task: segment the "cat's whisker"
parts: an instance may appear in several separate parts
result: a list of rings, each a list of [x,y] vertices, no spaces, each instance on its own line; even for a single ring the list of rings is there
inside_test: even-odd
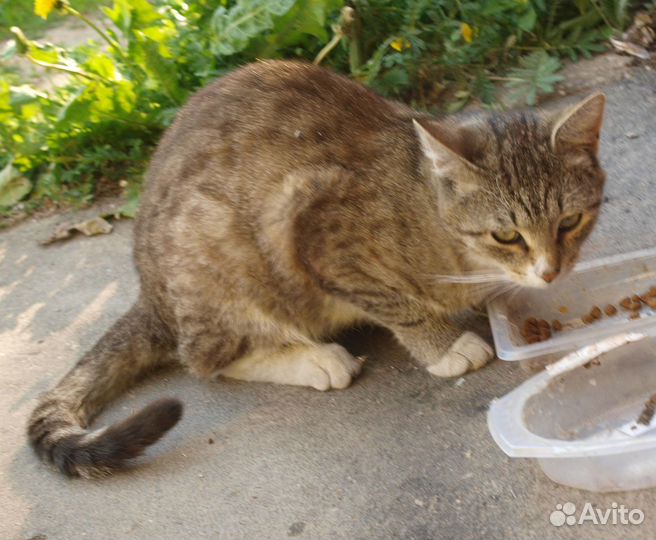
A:
[[[490,302],[502,295],[512,291],[516,289],[518,291],[520,287],[518,283],[511,282],[501,287],[496,290],[491,292],[486,298],[486,302]]]
[[[507,277],[501,273],[482,273],[478,274],[474,274],[468,275],[464,274],[460,275],[445,275],[437,274],[431,276],[433,280],[439,283],[470,284],[483,283],[498,283],[507,282]]]
[[[508,298],[508,302],[511,302],[518,293],[522,290],[522,286],[518,284],[515,288],[511,293]]]
[[[511,285],[508,283],[488,283],[470,287],[470,293],[479,297],[485,301],[492,295],[496,293],[501,290],[502,291]]]
[[[499,270],[494,268],[489,268],[487,269],[461,270],[458,274],[430,274],[433,275],[479,275],[488,274],[501,275],[504,273]]]

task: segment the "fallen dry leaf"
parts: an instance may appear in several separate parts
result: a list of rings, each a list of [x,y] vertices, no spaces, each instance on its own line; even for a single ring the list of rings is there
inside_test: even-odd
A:
[[[67,223],[57,227],[53,233],[45,240],[40,243],[46,245],[71,238],[77,232],[84,234],[86,236],[93,236],[103,234],[108,234],[112,231],[113,227],[107,220],[100,216],[94,218],[73,224]]]
[[[619,52],[625,53],[639,58],[645,60],[650,59],[650,53],[643,47],[627,41],[617,40],[619,39],[610,38],[610,41],[614,48]]]

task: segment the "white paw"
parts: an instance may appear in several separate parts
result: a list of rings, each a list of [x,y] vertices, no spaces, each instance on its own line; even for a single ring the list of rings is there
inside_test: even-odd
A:
[[[494,357],[494,352],[491,346],[476,334],[472,332],[467,331],[460,336],[451,346],[447,352],[434,364],[428,366],[427,370],[432,374],[441,377],[453,377],[460,376],[469,371],[473,371],[482,367]]]
[[[339,344],[329,344],[321,346],[307,356],[309,361],[305,367],[306,385],[322,391],[333,389],[343,389],[348,387],[361,370],[364,361],[363,357],[355,358]]]

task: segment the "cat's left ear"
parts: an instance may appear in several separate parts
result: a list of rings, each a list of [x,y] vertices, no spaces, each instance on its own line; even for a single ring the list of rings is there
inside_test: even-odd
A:
[[[601,93],[596,93],[586,98],[577,104],[555,117],[552,127],[550,142],[552,149],[556,152],[562,152],[571,149],[581,149],[590,151],[595,155],[597,154],[605,104],[605,96]]]
[[[413,124],[425,155],[432,162],[435,172],[439,173],[455,167],[463,167],[472,171],[480,169],[474,163],[480,146],[476,130],[471,127],[461,125],[449,120],[442,121],[424,120],[420,123],[417,119],[413,119]]]

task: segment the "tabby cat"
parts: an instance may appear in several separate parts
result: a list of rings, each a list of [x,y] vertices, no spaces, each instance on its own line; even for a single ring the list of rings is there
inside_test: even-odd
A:
[[[268,61],[248,65],[216,81],[192,97],[162,139],[150,165],[135,232],[135,258],[141,285],[138,301],[38,404],[29,421],[29,439],[37,454],[71,476],[94,477],[111,473],[156,441],[180,419],[183,405],[176,399],[161,399],[120,423],[93,431],[87,427],[104,406],[155,367],[178,362],[199,378],[229,377],[243,380],[307,386],[322,390],[346,388],[361,370],[362,360],[329,339],[339,330],[362,322],[383,325],[434,376],[453,377],[481,367],[493,357],[492,347],[471,331],[459,335],[448,316],[480,303],[500,287],[517,286],[544,287],[573,266],[580,247],[594,225],[602,199],[604,176],[596,155],[605,97],[597,93],[571,107],[504,113],[484,113],[438,120],[378,96],[358,83],[315,66],[296,62]]]

